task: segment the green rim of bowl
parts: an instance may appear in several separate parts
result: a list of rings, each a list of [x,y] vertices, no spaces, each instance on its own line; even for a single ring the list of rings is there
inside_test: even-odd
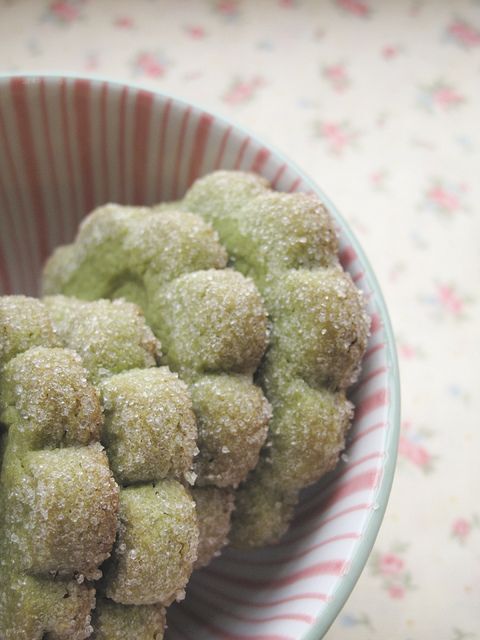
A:
[[[250,136],[279,157],[287,166],[291,166],[308,186],[319,195],[338,222],[363,264],[366,277],[375,294],[375,298],[381,317],[386,338],[388,369],[389,406],[388,415],[388,426],[385,437],[385,458],[382,477],[375,498],[375,508],[371,510],[363,534],[359,540],[347,573],[339,579],[339,583],[319,616],[310,629],[297,640],[320,640],[328,630],[338,616],[356,584],[367,562],[380,528],[386,509],[393,481],[396,463],[400,426],[400,383],[398,363],[392,326],[382,292],[374,272],[361,246],[343,217],[331,200],[299,166],[273,145],[266,142],[253,131],[202,105],[140,83],[123,81],[96,75],[81,75],[70,72],[36,72],[0,73],[0,81],[20,77],[27,79],[51,78],[82,79],[98,82],[104,82],[122,87],[126,86],[168,98],[212,115],[221,122]]]

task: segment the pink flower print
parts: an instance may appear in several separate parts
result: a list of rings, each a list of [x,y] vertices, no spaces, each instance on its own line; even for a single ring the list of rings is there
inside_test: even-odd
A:
[[[461,320],[465,318],[467,305],[472,302],[472,297],[459,293],[457,286],[451,283],[441,282],[436,282],[431,295],[424,295],[420,298],[422,302],[429,304],[438,320],[452,318],[456,320]]]
[[[236,79],[223,97],[224,102],[233,106],[246,102],[252,99],[256,93],[258,89],[264,86],[265,82],[263,78],[259,76],[255,76],[248,80]]]
[[[239,4],[238,0],[216,0],[214,7],[214,10],[218,13],[228,18],[233,18],[239,16]]]
[[[402,357],[408,360],[412,359],[415,357],[416,353],[416,349],[412,346],[408,344],[400,344],[399,347],[399,352]]]
[[[384,169],[380,169],[375,171],[370,174],[370,181],[373,189],[377,191],[382,191],[385,187],[385,183],[388,176],[388,172]]]
[[[361,17],[367,17],[371,14],[371,9],[367,2],[360,0],[335,0],[336,4],[342,9],[351,14]]]
[[[404,562],[401,557],[393,553],[386,553],[381,556],[379,565],[380,571],[383,575],[392,575],[396,574],[401,573],[404,567]]]
[[[401,436],[399,442],[399,453],[405,457],[411,462],[417,466],[425,470],[429,468],[431,461],[431,457],[427,450],[421,445],[414,442],[403,436]]]
[[[347,75],[346,70],[344,65],[340,63],[330,65],[323,68],[323,75],[330,85],[334,90],[340,92],[346,89],[350,84],[350,80]]]
[[[434,96],[435,102],[440,105],[444,107],[449,107],[463,102],[464,98],[452,88],[445,85],[440,87],[435,91]]]
[[[395,58],[399,54],[400,50],[401,49],[397,46],[391,45],[387,45],[382,48],[382,49],[381,53],[383,58],[387,60],[389,60]]]
[[[460,201],[457,194],[450,192],[442,185],[437,184],[432,187],[427,194],[427,196],[431,202],[435,204],[442,210],[451,214],[461,208]]]
[[[357,137],[357,133],[351,129],[348,123],[338,123],[326,121],[324,122],[317,123],[316,127],[317,135],[325,139],[327,143],[330,152],[336,155],[340,155],[348,147],[354,143]]]
[[[429,431],[423,430],[414,430],[411,422],[407,420],[403,422],[399,442],[399,455],[403,457],[423,471],[427,473],[433,470],[433,458],[425,446],[425,439],[431,435]]]
[[[186,33],[193,39],[199,40],[204,38],[206,34],[205,30],[202,26],[198,25],[190,25],[185,27]]]
[[[132,16],[124,15],[120,16],[115,19],[113,24],[117,27],[123,29],[132,29],[134,26],[134,20]]]
[[[448,312],[455,316],[461,315],[464,310],[464,303],[451,285],[443,284],[437,284],[437,293],[438,299],[442,307]]]
[[[469,188],[463,183],[457,184],[448,182],[441,180],[433,180],[425,193],[425,197],[424,206],[438,213],[449,215],[455,214],[466,209],[464,202],[464,197]]]
[[[278,0],[279,6],[285,8],[292,8],[296,5],[296,1],[294,0]]]
[[[168,66],[166,60],[159,54],[145,51],[138,54],[134,61],[134,69],[136,74],[144,75],[150,78],[159,78],[165,75]]]
[[[453,522],[452,527],[452,535],[457,538],[458,538],[460,542],[464,542],[470,533],[471,531],[471,526],[469,521],[464,518],[458,518]]]
[[[467,21],[457,17],[447,28],[447,33],[450,39],[464,48],[468,49],[472,47],[480,45],[480,30],[470,25]]]
[[[402,599],[405,595],[405,589],[402,585],[393,584],[389,586],[387,590],[390,597],[394,599]]]
[[[374,551],[370,565],[374,575],[381,579],[383,588],[392,599],[402,599],[406,594],[407,590],[413,588],[410,572],[406,568],[406,562],[402,556],[409,546],[403,543],[395,543],[388,552],[383,552]]]
[[[459,517],[452,522],[451,529],[451,536],[456,539],[459,543],[463,545],[467,540],[471,534],[473,529],[480,526],[480,517],[476,514],[469,520],[463,517]]]
[[[51,2],[48,8],[49,15],[55,19],[58,23],[65,24],[69,24],[77,20],[81,14],[79,6],[83,2],[76,0],[56,0],[58,1]]]
[[[429,111],[433,111],[437,107],[444,111],[451,110],[459,106],[465,102],[465,98],[452,87],[452,85],[442,81],[438,81],[428,86],[422,87],[420,88],[419,99],[420,104]]]

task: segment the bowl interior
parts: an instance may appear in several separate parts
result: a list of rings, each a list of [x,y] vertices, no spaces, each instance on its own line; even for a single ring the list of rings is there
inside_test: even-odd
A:
[[[399,417],[398,376],[391,328],[379,288],[359,245],[326,196],[286,158],[245,131],[193,105],[139,88],[98,80],[46,76],[0,78],[0,293],[37,294],[42,263],[55,246],[72,240],[80,219],[97,205],[109,202],[147,205],[180,197],[197,177],[218,168],[256,171],[266,177],[277,190],[315,192],[327,205],[338,223],[342,262],[365,295],[372,320],[371,335],[361,377],[350,397],[357,407],[347,449],[337,469],[317,485],[304,493],[291,529],[278,546],[247,553],[229,550],[207,568],[193,575],[186,601],[169,609],[168,639],[206,640],[212,638],[277,640],[319,638],[329,627],[351,591],[365,563],[379,527],[388,498],[395,462]]]

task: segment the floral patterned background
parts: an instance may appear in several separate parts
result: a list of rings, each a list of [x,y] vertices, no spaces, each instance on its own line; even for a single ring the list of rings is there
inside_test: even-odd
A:
[[[480,276],[480,126],[480,2],[476,0],[149,0],[0,0],[0,71],[71,71],[136,81],[199,102],[247,126],[290,156],[323,187],[346,217],[369,256],[385,293],[396,333],[402,374],[403,417],[397,473],[387,515],[369,562],[352,596],[327,636],[328,640],[467,640],[480,638],[480,464],[479,400]]]

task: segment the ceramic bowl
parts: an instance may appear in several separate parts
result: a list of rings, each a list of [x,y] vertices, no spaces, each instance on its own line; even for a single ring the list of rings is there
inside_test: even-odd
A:
[[[336,470],[304,494],[290,530],[278,545],[249,553],[228,550],[209,567],[193,575],[186,601],[169,609],[167,638],[171,640],[317,640],[326,632],[347,599],[366,562],[380,526],[389,495],[395,464],[399,425],[399,386],[394,341],[384,301],[371,267],[352,232],[320,188],[286,157],[247,131],[195,105],[135,86],[95,79],[52,76],[17,76],[0,78],[0,292],[38,293],[39,277],[44,260],[57,245],[72,240],[79,221],[94,207],[107,201],[141,205],[179,198],[197,177],[219,168],[255,171],[266,177],[278,191],[314,193],[324,201],[338,224],[342,263],[364,293],[373,324],[361,378],[350,395],[357,408],[346,451]]]

